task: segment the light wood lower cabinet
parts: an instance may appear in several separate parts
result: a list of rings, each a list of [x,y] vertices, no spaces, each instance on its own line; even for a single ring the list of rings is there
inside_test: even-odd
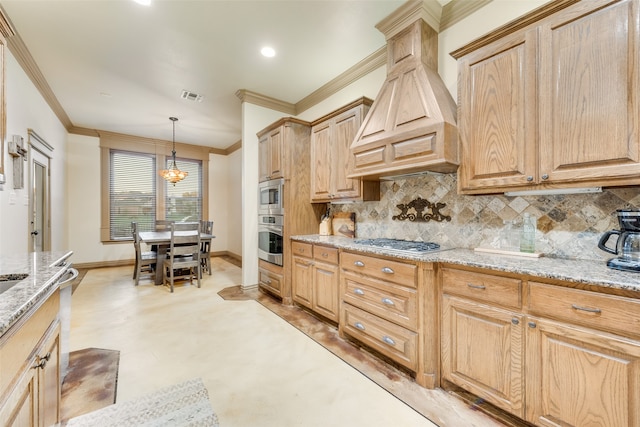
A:
[[[39,308],[32,313],[25,314],[25,318],[4,334],[0,341],[0,361],[2,368],[0,375],[0,425],[20,427],[27,426],[47,427],[58,423],[60,419],[60,404],[61,388],[60,365],[60,324],[56,317],[60,306],[58,289]]]
[[[259,259],[259,287],[281,298],[283,298],[282,288],[284,279],[283,272],[283,268],[265,261]]]
[[[537,425],[546,426],[586,426],[593,425],[613,427],[640,427],[640,343],[614,335],[536,317],[528,317],[527,322],[527,419]]]
[[[300,242],[292,242],[292,291],[293,301],[302,305],[335,322],[339,321],[339,280],[338,249],[324,246]]]
[[[524,343],[524,327],[523,316],[519,310],[521,287],[521,281],[516,279],[448,269],[443,269],[442,274],[443,279],[441,353],[443,378],[474,393],[499,407],[524,419],[524,381],[523,377]],[[514,304],[517,311],[510,308]]]
[[[438,344],[439,336],[436,325],[438,309],[433,265],[429,264],[375,257],[355,252],[345,251],[340,253],[340,281],[341,309],[339,331],[342,337],[348,336],[374,349],[382,355],[416,373],[416,383],[428,388],[434,388],[439,382]]]
[[[442,289],[441,357],[443,378],[469,391],[491,403],[529,422],[542,426],[563,426],[640,427],[640,300],[566,287],[562,283],[550,284],[489,273],[447,267],[441,269]]]

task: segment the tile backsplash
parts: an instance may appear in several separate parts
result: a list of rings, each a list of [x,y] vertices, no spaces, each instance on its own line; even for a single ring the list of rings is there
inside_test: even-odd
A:
[[[543,252],[546,256],[581,259],[605,260],[614,256],[599,249],[597,243],[604,231],[618,228],[616,210],[625,208],[640,209],[640,187],[626,187],[603,189],[603,193],[510,197],[502,194],[496,195],[469,196],[457,194],[457,174],[441,174],[430,173],[381,182],[381,201],[332,204],[331,211],[356,212],[356,238],[393,238],[409,240],[434,241],[444,246],[461,248],[490,247],[498,248],[505,221],[513,221],[516,229],[521,229],[523,213],[527,212],[537,218],[536,252]],[[393,220],[393,216],[402,213],[396,205],[409,203],[418,197],[447,205],[440,212],[451,217],[451,221],[435,222],[417,222]]]

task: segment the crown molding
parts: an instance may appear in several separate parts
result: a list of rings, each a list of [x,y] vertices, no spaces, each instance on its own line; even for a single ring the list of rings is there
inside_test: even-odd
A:
[[[7,15],[0,5],[0,33],[6,38],[12,37],[16,34],[14,29]]]
[[[295,104],[297,115],[326,99],[330,96],[338,92],[359,79],[379,68],[386,65],[387,61],[387,47],[385,45],[355,65]]]
[[[446,4],[442,9],[442,13],[440,21],[440,27],[439,31],[442,31],[450,27],[493,1],[493,0],[454,0]]]
[[[242,148],[242,140],[240,140],[235,143],[224,150],[224,154],[227,155],[229,155],[238,150]]]
[[[78,127],[73,125],[67,129],[68,132],[72,134],[82,135],[83,136],[98,137],[101,135],[100,134],[97,130],[88,128],[80,127]]]
[[[273,110],[280,111],[286,114],[295,115],[296,113],[296,108],[294,104],[254,92],[244,89],[240,89],[234,94],[243,102],[247,102],[256,105],[262,106]]]
[[[440,20],[442,8],[436,0],[409,0],[377,24],[374,26],[385,35],[386,40],[388,40],[417,20],[422,19],[434,29],[438,31],[440,24]]]
[[[45,100],[65,128],[68,129],[73,126],[72,122],[57,99],[51,88],[30,53],[19,34],[15,33],[16,34],[7,38],[7,46],[18,62]]]

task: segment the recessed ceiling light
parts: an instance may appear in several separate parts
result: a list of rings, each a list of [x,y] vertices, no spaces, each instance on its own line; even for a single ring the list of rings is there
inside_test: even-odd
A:
[[[145,6],[149,6],[151,4],[151,0],[132,0],[137,3]]]
[[[261,54],[266,57],[274,57],[276,54],[275,50],[273,48],[266,46],[261,49]]]

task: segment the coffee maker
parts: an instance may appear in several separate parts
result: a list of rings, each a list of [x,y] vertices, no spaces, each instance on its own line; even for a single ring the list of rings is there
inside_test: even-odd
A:
[[[599,248],[605,251],[619,256],[611,259],[607,261],[607,266],[614,269],[640,272],[640,210],[623,209],[616,210],[620,229],[607,231],[601,238],[598,244]],[[609,240],[613,235],[617,235],[615,248],[607,246]]]

